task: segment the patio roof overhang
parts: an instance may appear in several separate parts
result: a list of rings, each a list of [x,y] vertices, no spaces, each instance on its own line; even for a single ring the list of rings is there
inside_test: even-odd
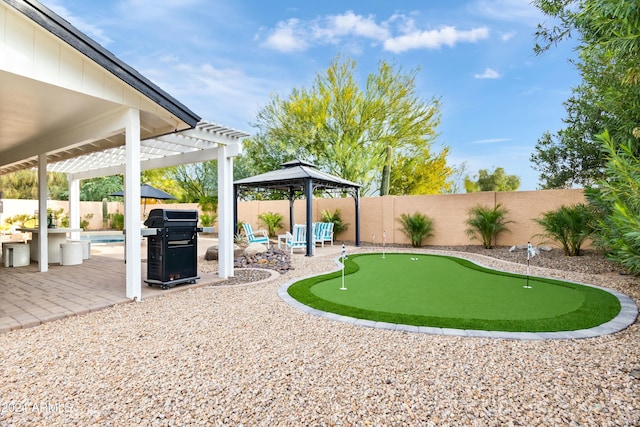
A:
[[[41,272],[47,272],[46,241],[46,170],[66,173],[69,179],[69,214],[71,228],[79,228],[79,180],[122,173],[125,177],[125,199],[127,246],[127,297],[140,299],[140,249],[133,244],[140,232],[139,214],[126,208],[139,204],[140,170],[218,159],[219,186],[227,193],[221,200],[230,199],[232,190],[232,159],[241,152],[241,140],[247,133],[206,122],[180,102],[36,0],[1,0],[0,5],[0,175],[37,167],[39,187],[38,191],[40,233],[39,246]],[[224,219],[225,230],[220,229],[221,261],[220,276],[233,275],[232,242],[232,207],[221,202],[219,222]]]

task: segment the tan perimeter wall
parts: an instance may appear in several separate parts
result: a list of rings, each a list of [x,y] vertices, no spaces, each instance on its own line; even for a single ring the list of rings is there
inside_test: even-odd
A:
[[[535,236],[544,231],[532,219],[541,217],[542,213],[556,209],[563,205],[568,206],[585,202],[583,189],[567,190],[544,190],[513,192],[486,192],[467,194],[411,196],[391,196],[362,198],[360,203],[361,225],[360,237],[363,244],[371,244],[375,237],[375,244],[381,244],[384,230],[388,243],[409,244],[410,240],[400,230],[398,219],[403,214],[423,213],[434,220],[434,235],[424,241],[424,245],[478,245],[479,241],[469,239],[465,232],[469,209],[478,205],[493,208],[499,203],[508,210],[507,219],[515,222],[508,225],[510,232],[501,234],[496,242],[498,246],[522,245],[529,241],[535,244],[557,245]],[[349,224],[348,229],[336,236],[336,241],[355,242],[355,203],[353,197],[341,198],[313,199],[313,221],[320,220],[322,210],[340,210],[343,221]],[[238,221],[251,223],[254,229],[265,228],[258,220],[258,215],[267,212],[277,212],[284,216],[284,228],[278,233],[285,233],[289,223],[289,201],[262,201],[240,202],[238,206]],[[102,202],[80,202],[81,218],[89,220],[89,230],[103,230]],[[9,217],[22,213],[33,214],[37,208],[37,201],[4,199],[4,213],[0,215],[0,223]],[[306,199],[294,202],[294,223],[306,223]],[[179,204],[159,203],[146,205],[147,214],[152,208],[178,209],[199,209],[197,204]],[[68,201],[48,201],[48,208],[63,209],[68,214]],[[119,202],[109,202],[109,213],[123,212],[123,204]],[[141,215],[145,207],[141,206]]]
[[[476,206],[482,206],[492,208],[500,204],[508,210],[507,219],[514,222],[508,225],[510,232],[499,235],[496,244],[500,246],[522,245],[530,241],[534,244],[556,245],[538,236],[544,230],[532,219],[541,217],[542,213],[556,209],[563,205],[568,206],[586,202],[582,188],[572,190],[544,190],[513,192],[484,192],[468,194],[411,196],[390,196],[363,198],[360,203],[361,225],[360,237],[363,244],[374,242],[381,245],[383,232],[386,232],[387,243],[410,244],[409,240],[400,229],[398,218],[403,214],[412,214],[419,212],[433,219],[434,235],[423,241],[424,245],[476,245],[482,243],[477,240],[471,240],[465,233],[469,209]],[[355,203],[353,197],[343,198],[314,199],[312,216],[315,222],[321,217],[320,212],[326,209],[332,211],[339,208],[342,220],[349,224],[349,228],[335,237],[336,241],[355,242]],[[285,229],[289,223],[289,201],[252,201],[239,203],[238,212],[238,221],[249,222],[255,228],[264,228],[259,222],[257,216],[265,212],[277,212],[283,214]],[[306,200],[296,200],[294,207],[294,223],[306,223]]]

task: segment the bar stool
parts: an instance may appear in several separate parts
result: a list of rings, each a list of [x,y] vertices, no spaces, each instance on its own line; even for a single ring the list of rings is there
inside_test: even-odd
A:
[[[61,265],[66,266],[74,265],[78,265],[83,263],[83,245],[79,242],[67,242],[60,244],[61,252]]]
[[[23,243],[5,243],[2,245],[3,251],[3,259],[4,267],[17,267],[26,266],[30,265],[30,245]]]
[[[83,251],[83,260],[87,260],[91,258],[91,254],[90,241],[88,240],[69,240],[66,242],[72,242],[79,243],[82,245]]]

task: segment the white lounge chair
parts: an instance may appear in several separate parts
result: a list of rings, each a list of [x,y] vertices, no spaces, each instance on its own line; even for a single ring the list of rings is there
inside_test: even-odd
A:
[[[293,254],[293,250],[299,248],[306,248],[307,244],[306,235],[306,225],[299,224],[295,224],[292,233],[287,232],[287,237],[286,242],[287,248],[291,249],[291,254]]]
[[[269,238],[267,232],[264,230],[259,230],[253,231],[251,224],[245,223],[242,224],[249,244],[254,243],[262,243],[267,245],[267,248],[269,248]]]

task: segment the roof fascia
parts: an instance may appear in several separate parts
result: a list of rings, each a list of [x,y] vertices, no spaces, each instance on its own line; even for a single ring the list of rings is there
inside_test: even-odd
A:
[[[78,30],[59,16],[36,0],[2,0],[20,12],[57,37],[65,42],[144,95],[177,117],[191,127],[195,127],[201,118],[179,101],[168,94],[133,68],[122,61],[106,49]]]

